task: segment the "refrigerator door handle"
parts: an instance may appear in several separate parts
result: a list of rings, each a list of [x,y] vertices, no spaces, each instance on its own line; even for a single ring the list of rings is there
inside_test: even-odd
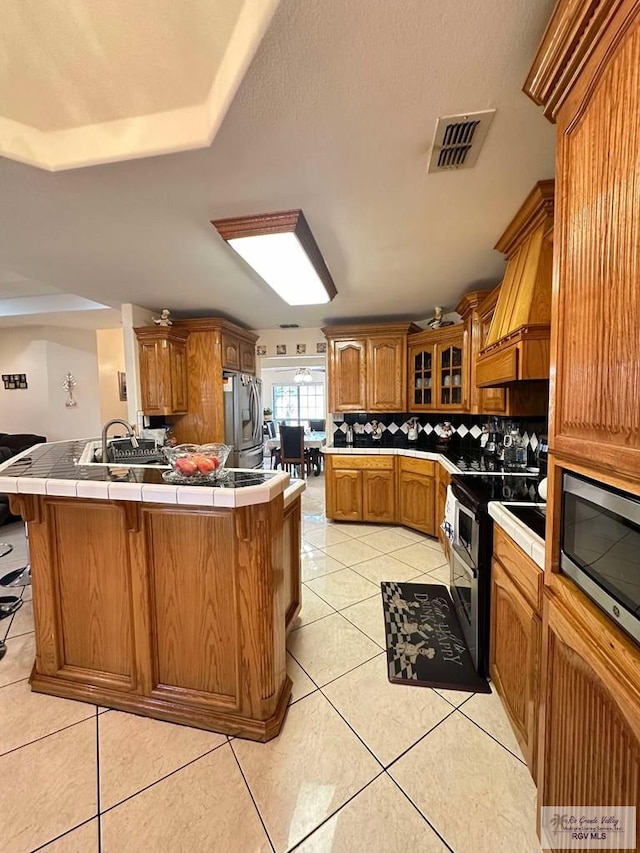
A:
[[[252,383],[252,393],[254,400],[254,440],[256,445],[262,444],[262,421],[260,409],[260,396],[258,387],[255,379]]]

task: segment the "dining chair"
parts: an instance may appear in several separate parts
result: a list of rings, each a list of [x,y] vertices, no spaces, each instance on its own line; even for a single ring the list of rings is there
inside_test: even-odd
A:
[[[283,470],[287,470],[291,473],[292,467],[299,467],[301,475],[304,479],[311,469],[311,458],[309,452],[305,451],[304,442],[304,426],[295,427],[281,426],[280,431],[281,446],[280,451],[280,460]]]

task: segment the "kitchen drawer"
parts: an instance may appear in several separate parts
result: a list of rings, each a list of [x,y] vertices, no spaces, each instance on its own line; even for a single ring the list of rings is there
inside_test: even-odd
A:
[[[410,457],[399,456],[399,470],[410,473],[420,474],[426,476],[435,477],[436,471],[436,461],[421,459]]]
[[[493,555],[500,563],[529,604],[539,613],[541,612],[542,602],[543,572],[533,561],[501,528],[494,524]]]
[[[390,455],[379,455],[371,456],[344,454],[331,454],[332,464],[333,470],[394,470],[394,456]]]

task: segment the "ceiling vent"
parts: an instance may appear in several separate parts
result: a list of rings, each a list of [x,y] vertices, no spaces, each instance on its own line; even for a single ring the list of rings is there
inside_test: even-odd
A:
[[[429,173],[453,170],[472,168],[477,160],[496,110],[485,111],[438,118],[436,126],[436,132],[428,169]]]

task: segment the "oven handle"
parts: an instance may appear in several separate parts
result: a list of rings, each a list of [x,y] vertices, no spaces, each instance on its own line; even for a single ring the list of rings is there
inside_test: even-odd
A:
[[[468,563],[462,556],[458,548],[454,545],[451,549],[451,553],[452,557],[456,559],[459,564],[461,564],[466,573],[470,576],[472,580],[476,580],[478,576],[477,569]]]
[[[615,494],[604,487],[598,487],[565,473],[563,486],[564,491],[582,498],[596,505],[615,513],[640,525],[640,503],[630,498],[626,498]]]

